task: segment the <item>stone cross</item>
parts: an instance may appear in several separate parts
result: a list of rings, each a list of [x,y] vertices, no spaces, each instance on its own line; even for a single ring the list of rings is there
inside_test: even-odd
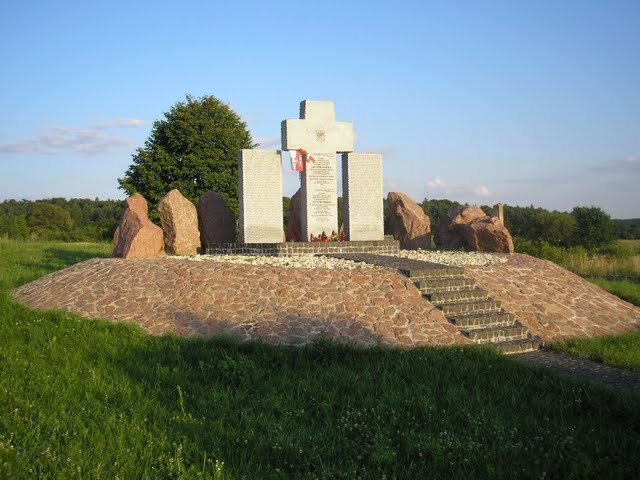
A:
[[[348,153],[353,151],[353,130],[351,122],[339,122],[335,120],[335,107],[332,101],[303,100],[300,105],[300,119],[289,119],[282,122],[281,134],[283,150],[305,150],[314,159],[305,164],[301,177],[301,231],[307,242],[312,234],[318,237],[324,230],[328,236],[334,231],[338,232],[337,209],[336,153]]]
[[[301,228],[303,240],[309,241],[310,235],[319,236],[323,231],[329,236],[334,231],[338,232],[336,154],[342,153],[344,210],[344,221],[347,239],[351,241],[383,241],[383,218],[382,155],[369,153],[353,153],[353,130],[351,122],[339,122],[335,120],[334,104],[330,101],[304,100],[300,106],[300,118],[282,121],[282,150],[305,150],[314,160],[306,163],[301,174]],[[239,198],[241,243],[278,243],[283,241],[282,202],[282,175],[280,151],[244,149],[239,152]]]

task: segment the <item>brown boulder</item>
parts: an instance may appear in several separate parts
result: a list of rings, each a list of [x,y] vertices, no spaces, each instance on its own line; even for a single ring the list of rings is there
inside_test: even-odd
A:
[[[140,214],[142,218],[148,218],[148,205],[146,199],[140,194],[136,192],[125,200],[126,208],[130,209]]]
[[[213,243],[234,243],[236,240],[236,218],[234,213],[227,204],[223,196],[217,192],[209,191],[200,196],[197,210],[198,214],[200,230],[200,236],[202,244]]]
[[[500,219],[496,217],[485,216],[474,220],[464,227],[464,237],[467,245],[467,249],[471,251],[501,253],[514,253],[514,246],[512,238],[510,234]]]
[[[436,243],[440,248],[456,249],[463,248],[468,251],[490,252],[497,253],[513,253],[514,249],[512,237],[499,218],[488,216],[477,206],[468,206],[464,207],[457,207],[449,211],[443,218],[436,234]]]
[[[460,206],[452,209],[441,219],[440,224],[435,235],[435,241],[438,246],[442,248],[454,249],[458,249],[466,246],[463,231],[465,226],[471,222],[479,218],[487,216],[478,206]]]
[[[126,207],[119,225],[116,230],[114,236],[114,244],[112,256],[121,258],[134,259],[156,258],[164,256],[164,245],[162,229],[152,223],[147,216],[147,201],[139,194],[137,193],[126,199]]]
[[[180,193],[177,189],[173,189],[164,196],[162,200],[158,203],[157,208],[164,233],[165,251],[170,254],[175,255],[195,255],[198,251],[201,245],[200,238],[200,233],[198,227],[198,217],[196,207]]]
[[[429,218],[418,204],[411,200],[407,195],[397,192],[389,192],[388,199],[390,210],[390,219],[391,227],[394,238],[399,241],[401,249],[427,249],[431,248],[431,223]]]
[[[298,189],[295,194],[291,197],[289,205],[289,212],[287,224],[287,228],[285,238],[287,242],[294,242],[307,241],[310,239],[302,239],[302,232],[301,217],[302,213],[301,194],[301,189]]]

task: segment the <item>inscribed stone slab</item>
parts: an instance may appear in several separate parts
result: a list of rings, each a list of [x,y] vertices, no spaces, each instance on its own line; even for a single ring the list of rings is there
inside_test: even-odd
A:
[[[382,156],[378,154],[366,153],[344,153],[342,157],[343,179],[344,221],[347,238],[351,241],[371,241],[384,239],[383,208]]]
[[[239,152],[239,191],[240,223],[241,243],[275,243],[283,241],[282,179],[282,169],[280,151],[252,150],[244,149]]]
[[[318,237],[324,230],[328,236],[334,231],[338,232],[337,201],[336,160],[335,153],[319,153],[314,155],[314,161],[306,164],[301,176],[302,205],[307,207],[302,209],[301,216],[302,233],[306,236],[305,241],[309,240],[310,233]]]

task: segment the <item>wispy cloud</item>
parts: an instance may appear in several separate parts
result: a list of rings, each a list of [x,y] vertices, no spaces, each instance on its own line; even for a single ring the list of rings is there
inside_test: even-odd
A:
[[[489,197],[492,195],[489,189],[484,185],[458,185],[446,183],[441,177],[437,176],[426,182],[426,187],[432,196],[438,195],[461,196],[472,195],[476,197],[485,198]]]
[[[530,177],[529,178],[523,177],[519,178],[505,179],[503,183],[526,184],[560,184],[573,183],[582,178],[578,175],[558,175],[556,176]]]
[[[136,143],[132,140],[119,135],[105,133],[105,130],[116,128],[141,128],[151,124],[147,121],[131,118],[115,118],[84,126],[58,126],[50,127],[36,134],[32,137],[11,143],[0,143],[0,154],[34,154],[55,155],[66,152],[74,152],[93,156],[110,153],[119,149],[130,148]]]
[[[256,137],[255,142],[259,144],[258,147],[263,149],[270,148],[280,148],[281,142],[281,137]]]
[[[383,177],[383,192],[394,192],[403,191],[405,184],[398,179],[387,177]]]
[[[622,176],[629,176],[640,175],[640,157],[631,155],[624,158],[606,161],[600,163],[586,168],[571,175],[555,175],[535,177],[525,177],[506,179],[502,181],[505,183],[531,185],[556,185],[579,184],[591,181],[595,179],[601,179],[603,175]]]
[[[593,166],[589,169],[591,172],[609,174],[640,174],[640,156],[630,155],[625,158],[607,161]]]
[[[140,119],[132,118],[119,117],[103,121],[94,125],[94,127],[99,129],[114,128],[140,128],[148,126],[152,124],[152,122]]]

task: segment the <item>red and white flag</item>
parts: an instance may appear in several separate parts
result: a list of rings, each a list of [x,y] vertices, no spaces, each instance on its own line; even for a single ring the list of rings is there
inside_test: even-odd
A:
[[[300,149],[296,150],[291,150],[289,151],[291,166],[291,171],[295,171],[302,172],[304,169],[304,165],[306,162],[310,162],[314,161],[313,157],[304,150]]]

